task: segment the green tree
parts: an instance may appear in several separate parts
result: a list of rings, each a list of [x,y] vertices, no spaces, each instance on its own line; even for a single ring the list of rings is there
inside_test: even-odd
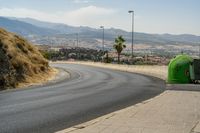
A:
[[[126,45],[123,43],[125,43],[125,39],[121,36],[117,36],[119,37],[115,38],[115,45],[114,43],[113,48],[117,51],[118,57],[118,65],[120,62],[120,58],[121,52],[122,52],[125,47],[126,49]]]
[[[51,54],[47,51],[40,50],[40,52],[43,56],[45,58],[49,60],[51,55],[49,55]]]

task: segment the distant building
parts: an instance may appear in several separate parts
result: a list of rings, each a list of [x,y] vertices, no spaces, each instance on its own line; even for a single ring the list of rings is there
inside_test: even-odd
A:
[[[53,47],[52,47],[48,50],[50,51],[59,52],[61,48]]]

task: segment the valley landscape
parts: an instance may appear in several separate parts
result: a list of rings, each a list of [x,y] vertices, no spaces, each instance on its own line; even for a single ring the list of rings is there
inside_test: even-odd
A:
[[[102,50],[102,29],[98,29],[87,27],[82,26],[78,27],[70,26],[65,24],[45,22],[30,18],[24,18],[4,17],[0,17],[0,27],[7,28],[10,32],[14,32],[23,36],[31,42],[36,45],[48,45],[53,47],[68,48],[80,47],[93,49]],[[199,56],[200,36],[188,34],[175,35],[169,34],[151,34],[134,32],[134,52],[136,56],[141,55],[151,55],[151,54],[155,55],[172,57],[177,54],[184,53],[188,54],[192,56]],[[119,35],[123,35],[126,40],[127,47],[124,51],[124,53],[130,53],[131,49],[131,33],[120,29],[111,28],[109,29],[105,29],[105,50],[111,51],[114,43],[114,39]],[[77,33],[78,35],[78,47],[77,44]]]

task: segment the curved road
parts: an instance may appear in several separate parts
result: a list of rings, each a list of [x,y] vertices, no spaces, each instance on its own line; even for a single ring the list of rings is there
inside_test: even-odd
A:
[[[153,97],[159,94],[164,90],[165,86],[164,82],[156,78],[118,71],[80,65],[64,64],[54,64],[54,66],[60,67],[70,71],[71,75],[70,79],[58,83],[18,90],[6,91],[0,92],[0,133],[15,133],[48,132],[46,133],[57,131],[74,125],[97,117],[139,102],[146,99]]]

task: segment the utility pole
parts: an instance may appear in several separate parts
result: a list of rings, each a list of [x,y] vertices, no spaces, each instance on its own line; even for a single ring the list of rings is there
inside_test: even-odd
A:
[[[102,45],[103,55],[104,57],[104,26],[100,26],[100,28],[101,28],[103,32],[101,33],[103,34],[102,37]],[[102,58],[102,63],[103,61],[103,56]]]
[[[78,33],[76,33],[76,37],[77,45],[77,53],[76,51],[77,55],[76,54],[77,58],[78,60],[79,58],[79,53],[78,49],[79,43],[79,38]]]
[[[101,29],[103,30],[102,35],[102,48],[104,54],[104,26],[100,26]]]

